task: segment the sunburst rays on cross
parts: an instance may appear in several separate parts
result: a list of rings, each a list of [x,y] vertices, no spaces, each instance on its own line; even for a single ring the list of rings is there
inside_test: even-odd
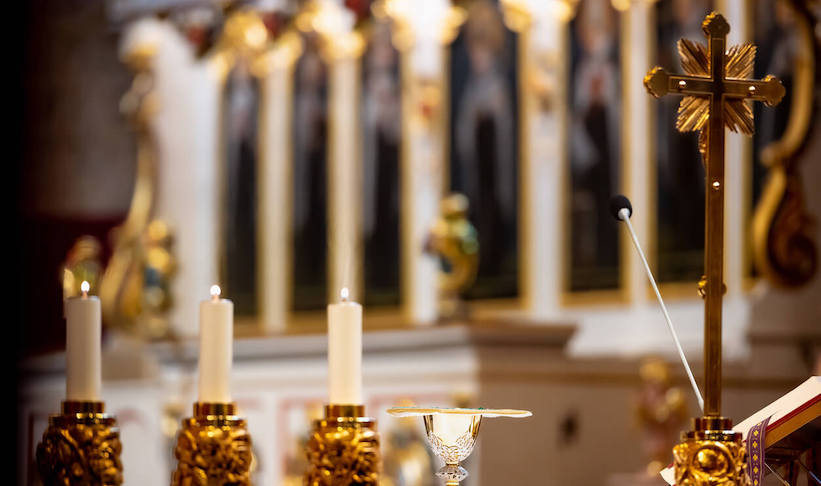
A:
[[[645,83],[650,93],[657,97],[670,92],[678,92],[685,95],[679,105],[676,127],[680,132],[699,131],[699,148],[702,154],[706,156],[707,142],[707,130],[704,130],[710,118],[711,98],[710,93],[697,89],[691,90],[692,81],[704,80],[708,82],[734,85],[739,82],[744,83],[740,92],[736,89],[725,90],[722,94],[722,118],[725,126],[734,132],[750,135],[754,133],[754,124],[753,113],[750,101],[755,100],[763,101],[770,106],[778,103],[784,94],[784,89],[778,80],[771,76],[767,76],[761,81],[746,81],[752,76],[756,51],[756,45],[749,43],[739,44],[731,47],[726,51],[722,68],[724,72],[721,79],[712,79],[710,51],[706,44],[681,38],[678,42],[678,50],[682,67],[688,76],[669,76],[660,68],[654,68],[645,79]],[[723,31],[730,29],[721,15],[713,13],[705,20],[704,29],[710,43],[714,35],[724,37]],[[709,91],[715,91],[714,85],[709,87]]]

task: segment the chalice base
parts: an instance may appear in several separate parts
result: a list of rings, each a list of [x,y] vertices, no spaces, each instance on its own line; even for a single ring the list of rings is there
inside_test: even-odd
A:
[[[449,486],[456,485],[463,480],[468,477],[469,473],[466,469],[457,464],[447,464],[436,473],[436,476],[446,481],[445,484]]]

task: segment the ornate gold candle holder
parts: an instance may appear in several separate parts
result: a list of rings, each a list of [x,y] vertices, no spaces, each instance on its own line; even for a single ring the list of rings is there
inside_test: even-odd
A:
[[[104,403],[97,401],[63,401],[61,414],[52,415],[49,419],[49,424],[36,451],[36,464],[38,476],[38,483],[44,486],[71,485],[96,486],[111,486],[123,484],[123,470],[120,456],[122,448],[115,417],[104,412]]]
[[[247,430],[246,419],[236,416],[236,407],[234,403],[204,403],[196,402],[194,406],[193,417],[184,419],[178,436],[175,452],[178,464],[171,481],[171,486],[220,486],[224,485],[241,486],[250,486],[250,472],[252,460],[251,438]]]
[[[742,443],[743,433],[732,431],[732,420],[721,417],[703,417],[693,419],[693,430],[682,433],[682,442],[673,448],[675,481],[678,486],[745,486],[749,484],[746,468],[747,457]]]
[[[376,428],[376,420],[364,416],[364,405],[326,405],[325,410],[326,418],[314,421],[313,430],[306,446],[306,453],[309,465],[305,474],[305,485],[310,486],[375,485],[379,483],[381,460],[379,438]]]
[[[524,410],[498,409],[436,408],[396,407],[388,410],[389,414],[397,417],[422,416],[429,445],[434,454],[441,458],[445,464],[435,475],[444,480],[446,486],[456,486],[468,476],[468,471],[460,465],[472,452],[476,442],[483,417],[505,417],[520,418],[532,416],[532,412]]]

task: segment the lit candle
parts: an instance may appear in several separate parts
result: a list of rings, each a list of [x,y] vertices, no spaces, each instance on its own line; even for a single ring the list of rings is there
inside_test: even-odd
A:
[[[89,296],[90,284],[84,280],[81,285],[82,296],[68,298],[65,302],[66,332],[66,400],[71,401],[99,401],[101,386],[101,311],[100,300],[95,296]]]
[[[211,288],[211,299],[202,301],[200,305],[200,345],[199,368],[199,396],[198,401],[202,403],[231,403],[230,384],[230,375],[232,363],[233,328],[233,302],[227,299],[220,299],[220,287],[214,284]]]
[[[341,302],[328,305],[328,354],[329,376],[329,403],[337,405],[362,405],[362,305],[348,300],[348,288],[343,288],[341,292]]]

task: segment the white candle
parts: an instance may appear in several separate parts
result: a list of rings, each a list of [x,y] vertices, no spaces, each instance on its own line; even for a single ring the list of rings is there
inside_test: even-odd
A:
[[[101,311],[100,300],[95,296],[88,296],[90,285],[85,281],[81,284],[82,296],[68,298],[65,302],[66,332],[66,401],[99,401],[101,386]]]
[[[220,288],[214,284],[211,288],[211,299],[202,301],[200,305],[200,340],[198,401],[202,403],[231,403],[230,384],[230,375],[232,363],[233,329],[233,303],[229,299],[220,299]]]
[[[329,377],[329,403],[337,405],[362,405],[362,306],[355,302],[348,301],[348,288],[342,288],[342,302],[328,305],[328,355]]]

